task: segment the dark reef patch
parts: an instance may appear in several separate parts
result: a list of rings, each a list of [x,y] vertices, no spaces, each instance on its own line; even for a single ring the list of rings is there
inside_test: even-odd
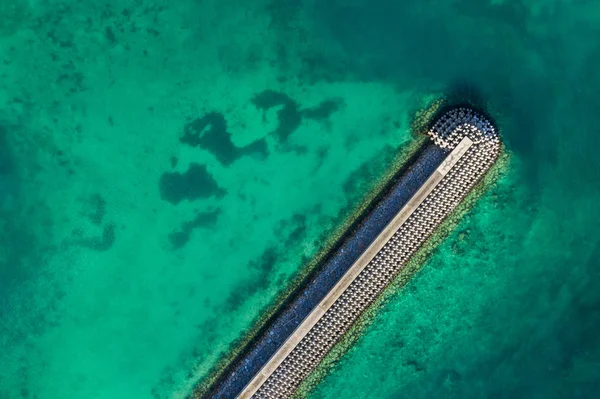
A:
[[[277,112],[278,126],[272,133],[278,138],[279,142],[285,142],[288,138],[301,124],[304,118],[310,119],[321,122],[325,121],[344,104],[342,99],[333,99],[322,101],[318,106],[301,109],[300,105],[286,94],[268,89],[256,95],[251,100],[255,107],[263,112],[263,120],[266,119],[266,112],[275,107],[281,107]]]
[[[192,233],[195,229],[202,228],[210,228],[215,224],[221,212],[220,210],[216,210],[197,214],[195,218],[189,221],[183,223],[178,231],[175,231],[168,236],[174,249],[179,249],[185,246],[189,240]]]
[[[213,154],[220,163],[227,166],[242,156],[256,154],[264,157],[268,155],[268,149],[264,139],[256,141],[245,147],[236,147],[231,140],[231,135],[227,130],[227,124],[223,114],[216,112],[210,112],[200,118],[198,118],[185,125],[184,130],[184,134],[179,141],[192,147],[199,147],[207,150]]]
[[[108,223],[103,229],[101,235],[93,237],[88,237],[76,238],[73,242],[74,245],[90,249],[101,252],[107,251],[112,248],[115,242],[116,236],[115,228],[116,228],[114,223]],[[82,232],[76,231],[73,233],[76,235],[80,235]]]
[[[298,106],[296,102],[284,93],[278,92],[273,90],[267,89],[258,94],[253,97],[252,102],[259,110],[266,111],[277,106],[292,106],[296,107]]]
[[[263,138],[253,142],[242,148],[240,148],[240,152],[242,156],[246,155],[250,156],[253,155],[257,155],[260,157],[265,158],[269,152],[266,140]]]
[[[206,166],[195,163],[191,163],[185,173],[169,172],[164,173],[161,177],[159,183],[160,194],[162,199],[175,205],[184,200],[192,201],[213,196],[221,197],[227,192],[220,188],[212,176],[207,170]]]
[[[86,220],[90,223],[84,228],[77,228],[73,230],[71,239],[67,240],[67,244],[102,252],[110,250],[114,245],[116,238],[116,225],[112,222],[105,223],[107,210],[107,202],[101,194],[97,193],[84,198],[81,201],[83,209],[79,212],[80,220]],[[91,230],[99,233],[96,234],[87,232]]]
[[[285,237],[285,241],[283,241],[283,247],[285,248],[292,247],[303,239],[306,234],[307,226],[307,219],[306,215],[300,214],[295,214],[291,219],[280,222],[276,229],[277,236],[281,237]]]
[[[236,309],[251,297],[253,293],[259,292],[268,286],[270,280],[268,277],[273,270],[277,262],[279,255],[276,247],[269,247],[263,251],[260,257],[249,264],[249,268],[255,272],[251,278],[239,283],[226,300],[224,304],[224,311],[230,312]]]
[[[278,126],[273,133],[277,136],[280,142],[285,142],[290,135],[299,127],[302,121],[302,116],[297,102],[285,94],[272,90],[266,90],[254,96],[252,102],[259,110],[263,111],[263,120],[265,117],[264,113],[274,107],[281,107],[277,112],[278,122]]]
[[[306,118],[318,121],[324,121],[328,119],[334,113],[339,110],[344,103],[342,99],[331,99],[323,101],[317,106],[308,108],[302,111],[302,115]]]
[[[94,194],[89,200],[89,208],[90,208],[87,212],[85,216],[95,225],[100,226],[103,222],[106,212],[106,202],[103,197],[99,194]]]

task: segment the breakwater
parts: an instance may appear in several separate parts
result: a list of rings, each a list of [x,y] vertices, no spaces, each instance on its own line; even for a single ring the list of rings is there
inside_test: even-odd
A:
[[[268,329],[253,345],[211,392],[211,398],[285,398],[291,396],[300,384],[360,315],[372,303],[443,220],[461,201],[494,163],[500,154],[500,141],[495,128],[480,113],[468,108],[460,107],[446,111],[427,131],[432,139],[388,193],[328,261],[314,278],[271,324]]]

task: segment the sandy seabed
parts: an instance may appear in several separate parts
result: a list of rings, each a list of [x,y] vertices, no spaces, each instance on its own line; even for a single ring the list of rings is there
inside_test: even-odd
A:
[[[396,153],[410,143],[410,115],[431,97],[459,86],[464,94],[480,92],[499,122],[507,147],[513,155],[510,171],[481,200],[411,282],[383,308],[357,344],[311,395],[316,398],[343,397],[592,397],[600,393],[600,348],[595,338],[600,324],[599,213],[598,106],[600,47],[597,43],[600,9],[596,3],[438,1],[434,12],[422,2],[363,1],[291,2],[212,0],[179,2],[0,0],[0,369],[0,397],[9,399],[138,398],[182,398],[225,355],[230,345],[246,333],[320,247],[319,239],[350,215]]]

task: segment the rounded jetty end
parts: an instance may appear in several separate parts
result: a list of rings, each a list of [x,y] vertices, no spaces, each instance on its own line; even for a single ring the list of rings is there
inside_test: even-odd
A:
[[[439,118],[428,131],[427,134],[431,137],[435,144],[444,149],[451,150],[456,147],[461,140],[465,137],[469,137],[475,144],[485,144],[500,148],[500,139],[499,134],[496,128],[490,120],[480,112],[468,107],[456,107],[442,114]]]

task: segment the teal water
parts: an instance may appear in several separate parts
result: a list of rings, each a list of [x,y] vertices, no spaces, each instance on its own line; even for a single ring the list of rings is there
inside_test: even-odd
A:
[[[183,398],[270,306],[303,265],[318,251],[323,235],[335,229],[361,200],[393,156],[410,142],[410,113],[429,100],[458,86],[466,96],[481,96],[499,122],[511,159],[507,173],[480,201],[410,283],[383,308],[364,335],[310,396],[315,398],[482,397],[585,398],[600,396],[600,242],[598,231],[600,187],[599,132],[600,3],[590,1],[328,1],[134,1],[0,0],[0,345],[0,398]]]

